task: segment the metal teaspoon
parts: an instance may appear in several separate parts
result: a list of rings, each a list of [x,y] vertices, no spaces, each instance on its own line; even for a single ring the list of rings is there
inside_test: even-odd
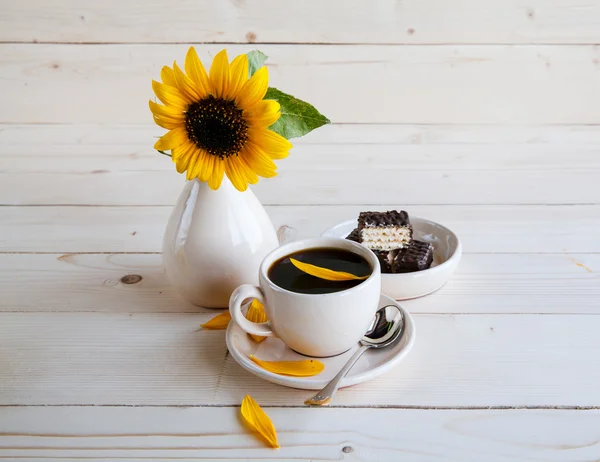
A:
[[[388,305],[378,310],[369,329],[360,341],[361,347],[357,350],[334,378],[320,391],[314,396],[305,401],[305,405],[321,406],[325,406],[330,404],[339,386],[341,379],[344,378],[356,362],[367,349],[372,348],[381,349],[389,346],[398,340],[401,336],[404,330],[404,317],[401,310],[395,305]],[[393,307],[399,312],[392,321],[388,321],[386,315],[386,311],[388,307]]]

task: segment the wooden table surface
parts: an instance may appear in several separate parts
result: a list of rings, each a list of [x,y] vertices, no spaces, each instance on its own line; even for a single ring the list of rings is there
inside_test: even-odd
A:
[[[590,0],[383,0],[279,1],[275,0],[185,1],[0,0],[0,460],[196,460],[493,461],[596,461],[600,459],[600,50],[600,3]],[[253,187],[285,241],[315,235],[362,210],[400,208],[447,225],[461,237],[465,256],[452,280],[436,294],[404,303],[415,319],[418,333],[414,350],[396,369],[372,381],[341,391],[330,409],[308,409],[302,403],[309,393],[269,384],[242,370],[227,353],[223,331],[198,331],[198,326],[216,314],[182,302],[165,281],[159,250],[169,212],[184,183],[169,161],[152,150],[153,141],[164,132],[153,124],[146,102],[162,65],[182,60],[192,42],[205,61],[225,46],[231,56],[257,48],[268,54],[271,84],[315,104],[334,123],[297,141],[289,158],[279,162],[280,175]],[[276,451],[265,447],[244,429],[238,417],[243,395],[251,394],[273,418],[282,448]],[[140,275],[139,283],[123,284],[122,277]]]

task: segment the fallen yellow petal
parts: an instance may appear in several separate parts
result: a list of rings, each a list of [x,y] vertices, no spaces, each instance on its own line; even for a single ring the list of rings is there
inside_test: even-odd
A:
[[[298,269],[308,274],[316,277],[322,279],[333,281],[362,280],[367,279],[370,275],[362,276],[357,276],[350,273],[332,270],[324,268],[314,265],[302,262],[292,258],[290,258],[290,262]]]
[[[324,370],[324,364],[317,360],[280,361],[264,361],[259,359],[252,355],[248,356],[252,361],[266,370],[276,374],[299,377],[307,377],[316,375]]]
[[[226,311],[212,318],[201,326],[202,328],[216,330],[222,330],[227,328],[231,318],[230,311]],[[268,321],[263,306],[258,300],[253,300],[247,311],[246,316],[247,319],[253,322],[260,323]],[[266,337],[255,335],[249,335],[257,342],[262,342]]]
[[[226,311],[212,318],[205,323],[201,325],[202,328],[207,329],[219,330],[226,329],[231,319],[230,311]]]
[[[246,395],[241,404],[241,414],[245,422],[262,436],[272,448],[279,448],[276,432],[271,420],[268,416],[256,402],[253,398],[248,395]]]
[[[257,323],[262,323],[267,321],[267,317],[265,312],[264,307],[257,299],[253,300],[246,313],[246,317],[249,321]],[[255,341],[259,343],[266,339],[266,337],[257,335],[249,334],[251,338]]]

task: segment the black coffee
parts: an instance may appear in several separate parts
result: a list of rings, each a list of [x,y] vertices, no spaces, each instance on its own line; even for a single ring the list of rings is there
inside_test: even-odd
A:
[[[358,285],[365,280],[330,281],[307,274],[297,268],[290,262],[290,258],[306,263],[333,270],[346,272],[358,276],[366,276],[371,274],[372,268],[365,258],[357,254],[347,251],[334,248],[314,248],[316,249],[303,250],[287,256],[273,263],[268,272],[269,279],[278,286],[289,291],[306,294],[318,294],[338,292],[349,289]]]

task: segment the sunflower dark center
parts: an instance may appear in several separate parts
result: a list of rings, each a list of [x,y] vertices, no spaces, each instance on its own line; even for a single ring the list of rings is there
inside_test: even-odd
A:
[[[242,115],[242,110],[238,109],[233,101],[229,101],[211,96],[189,105],[187,110],[185,124],[188,138],[198,146],[209,153],[222,159],[238,154],[246,142],[248,135],[248,126]]]

